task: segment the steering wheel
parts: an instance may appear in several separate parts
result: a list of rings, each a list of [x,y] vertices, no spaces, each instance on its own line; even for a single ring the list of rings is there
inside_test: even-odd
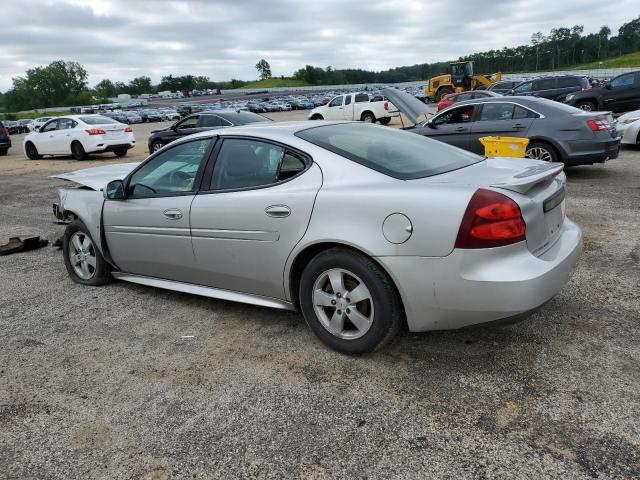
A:
[[[172,172],[169,177],[169,181],[172,186],[181,187],[191,187],[192,181],[193,183],[193,178],[187,172],[179,171]]]

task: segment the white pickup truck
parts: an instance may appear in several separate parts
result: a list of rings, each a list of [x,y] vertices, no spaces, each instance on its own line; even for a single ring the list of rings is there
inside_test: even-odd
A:
[[[388,100],[372,101],[367,93],[359,92],[340,95],[335,97],[329,102],[326,105],[314,108],[309,115],[309,120],[357,120],[372,123],[378,121],[384,125],[388,124],[393,116],[398,116],[397,110]]]

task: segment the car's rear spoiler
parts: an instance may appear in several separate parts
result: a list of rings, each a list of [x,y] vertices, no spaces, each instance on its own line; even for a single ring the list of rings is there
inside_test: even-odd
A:
[[[427,120],[437,112],[433,108],[427,105],[413,96],[403,91],[393,88],[386,88],[381,90],[381,94],[385,96],[405,117],[409,119],[416,125],[419,121],[422,116],[423,120]]]
[[[491,186],[524,194],[539,183],[549,181],[562,172],[565,164],[558,162],[553,162],[540,165],[531,166],[507,179],[499,183],[493,184]]]

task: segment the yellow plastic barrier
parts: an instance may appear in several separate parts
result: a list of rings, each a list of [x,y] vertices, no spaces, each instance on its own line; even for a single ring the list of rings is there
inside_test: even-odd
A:
[[[529,142],[528,138],[510,137],[497,137],[490,136],[486,137],[478,138],[485,149],[485,156],[492,157],[507,157],[524,158],[525,156],[526,148]]]

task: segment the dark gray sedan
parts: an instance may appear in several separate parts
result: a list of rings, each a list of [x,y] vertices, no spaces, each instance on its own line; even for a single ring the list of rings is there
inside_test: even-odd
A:
[[[439,113],[429,120],[418,124],[407,130],[483,155],[484,148],[478,139],[488,136],[511,136],[528,138],[527,157],[543,160],[564,162],[567,166],[584,165],[601,162],[618,157],[620,145],[620,138],[616,131],[612,115],[608,112],[585,112],[575,108],[546,99],[525,97],[503,97],[478,99],[458,103]]]

